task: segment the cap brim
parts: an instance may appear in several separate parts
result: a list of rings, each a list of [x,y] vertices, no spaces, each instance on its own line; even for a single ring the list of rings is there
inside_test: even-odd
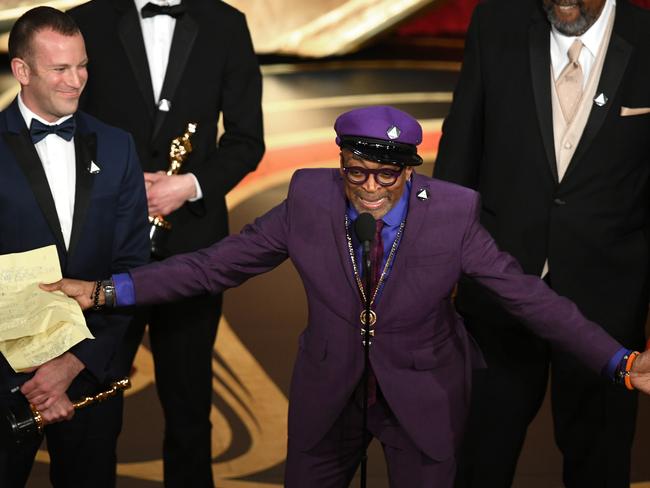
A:
[[[416,146],[410,144],[398,143],[378,139],[347,137],[343,137],[340,141],[340,147],[348,149],[364,159],[384,164],[392,164],[400,166],[415,166],[423,164],[422,158],[417,154]]]

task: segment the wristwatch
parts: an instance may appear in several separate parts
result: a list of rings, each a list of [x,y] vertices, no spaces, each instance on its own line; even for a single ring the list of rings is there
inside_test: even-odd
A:
[[[106,280],[101,280],[101,288],[104,294],[105,300],[104,306],[109,308],[115,307],[116,301],[115,286],[112,279]]]

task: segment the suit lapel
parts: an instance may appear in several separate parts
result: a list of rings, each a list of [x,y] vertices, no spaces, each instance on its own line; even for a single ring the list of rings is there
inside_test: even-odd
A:
[[[431,196],[431,192],[428,181],[413,171],[410,199],[405,229],[392,267],[391,274],[395,273],[399,274],[405,267],[403,262],[404,258],[401,249],[407,249],[413,247],[420,234],[420,229],[424,224],[431,199],[420,200],[417,196],[422,190],[426,190]],[[332,204],[332,210],[330,214],[332,233],[336,241],[336,246],[341,264],[349,284],[358,295],[358,288],[351,269],[349,250],[344,232],[344,216],[346,211],[347,199],[343,191],[343,184],[337,171],[334,177],[335,181],[330,200]],[[390,294],[391,282],[400,282],[400,278],[389,276],[381,296]],[[376,306],[378,310],[386,300],[380,299]]]
[[[412,179],[406,223],[402,239],[400,243],[393,268],[395,272],[399,272],[405,265],[401,263],[404,253],[399,250],[414,248],[417,240],[421,234],[421,229],[424,224],[431,197],[431,191],[428,181],[413,171]],[[416,196],[425,190],[430,197],[422,200]]]
[[[565,174],[565,179],[572,173],[590,147],[601,128],[610,110],[633,51],[633,46],[617,33],[624,32],[628,29],[626,22],[626,12],[617,7],[616,17],[600,78],[596,94],[605,94],[609,101],[602,106],[593,104],[582,136]]]
[[[335,245],[343,272],[349,285],[358,296],[359,293],[358,288],[352,272],[351,261],[349,250],[344,228],[347,200],[343,190],[343,183],[340,175],[338,171],[333,173],[333,182],[330,201],[333,205],[330,213],[330,221],[332,229],[331,234],[335,241]],[[352,232],[352,224],[350,221],[350,232]]]
[[[61,251],[66,249],[54,201],[42,163],[31,140],[30,135],[15,100],[10,107],[6,110],[7,124],[8,131],[3,134],[5,141],[14,154],[26,177],[36,200]]]
[[[89,206],[94,177],[90,170],[91,163],[96,161],[96,134],[88,131],[85,124],[80,116],[76,115],[77,134],[74,137],[76,165],[76,184],[73,220],[71,235],[68,254],[72,257],[81,234],[87,211]]]
[[[408,208],[404,231],[389,274],[376,307],[378,314],[385,318],[390,311],[395,297],[399,295],[399,291],[393,291],[394,286],[404,283],[402,273],[407,273],[405,258],[408,250],[417,249],[417,241],[422,234],[421,229],[425,222],[431,200],[432,193],[427,180],[413,171]],[[417,195],[424,191],[430,196],[420,199]],[[390,299],[381,297],[392,297]]]
[[[198,33],[198,25],[190,15],[188,11],[176,21],[172,43],[170,48],[169,59],[160,97],[171,101],[173,106],[174,97]],[[155,139],[161,128],[168,112],[157,110],[155,115],[154,128],[151,139]]]
[[[557,164],[555,156],[551,94],[550,57],[550,27],[547,20],[543,18],[537,6],[534,12],[529,30],[529,53],[532,85],[542,140],[549,165],[554,181],[558,182]]]
[[[149,113],[152,118],[154,116],[155,104],[151,79],[138,13],[131,0],[115,0],[116,9],[120,12],[117,29],[119,38],[123,45],[125,51],[143,98],[149,108]]]

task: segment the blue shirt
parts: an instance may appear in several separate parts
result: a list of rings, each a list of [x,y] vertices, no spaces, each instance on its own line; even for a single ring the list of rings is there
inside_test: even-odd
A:
[[[112,274],[112,278],[115,288],[115,302],[116,306],[123,307],[135,305],[136,302],[134,285],[129,273]]]
[[[382,218],[384,225],[381,232],[383,247],[383,253],[382,270],[385,265],[389,255],[392,246],[399,230],[401,224],[406,218],[408,211],[408,203],[410,198],[411,188],[411,181],[409,180],[404,187],[404,191],[399,201]],[[353,223],[359,214],[355,208],[348,202],[347,211],[346,211],[350,225],[349,230],[352,240],[358,272],[362,276],[362,266],[360,265],[362,257],[362,246],[357,239],[353,229]],[[392,262],[388,272],[389,274],[393,264]],[[350,265],[351,273],[354,273]]]

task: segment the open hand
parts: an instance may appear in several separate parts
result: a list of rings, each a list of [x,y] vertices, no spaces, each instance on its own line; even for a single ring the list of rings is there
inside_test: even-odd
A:
[[[650,350],[646,350],[645,352],[641,353],[633,363],[630,373],[630,378],[632,385],[635,388],[647,394],[650,394]]]
[[[69,297],[75,299],[83,310],[85,310],[93,306],[93,295],[95,288],[95,282],[85,281],[65,278],[54,283],[48,284],[40,284],[39,287],[44,290],[50,292],[57,291],[61,291]],[[100,293],[98,306],[104,303],[104,298],[103,293]]]

